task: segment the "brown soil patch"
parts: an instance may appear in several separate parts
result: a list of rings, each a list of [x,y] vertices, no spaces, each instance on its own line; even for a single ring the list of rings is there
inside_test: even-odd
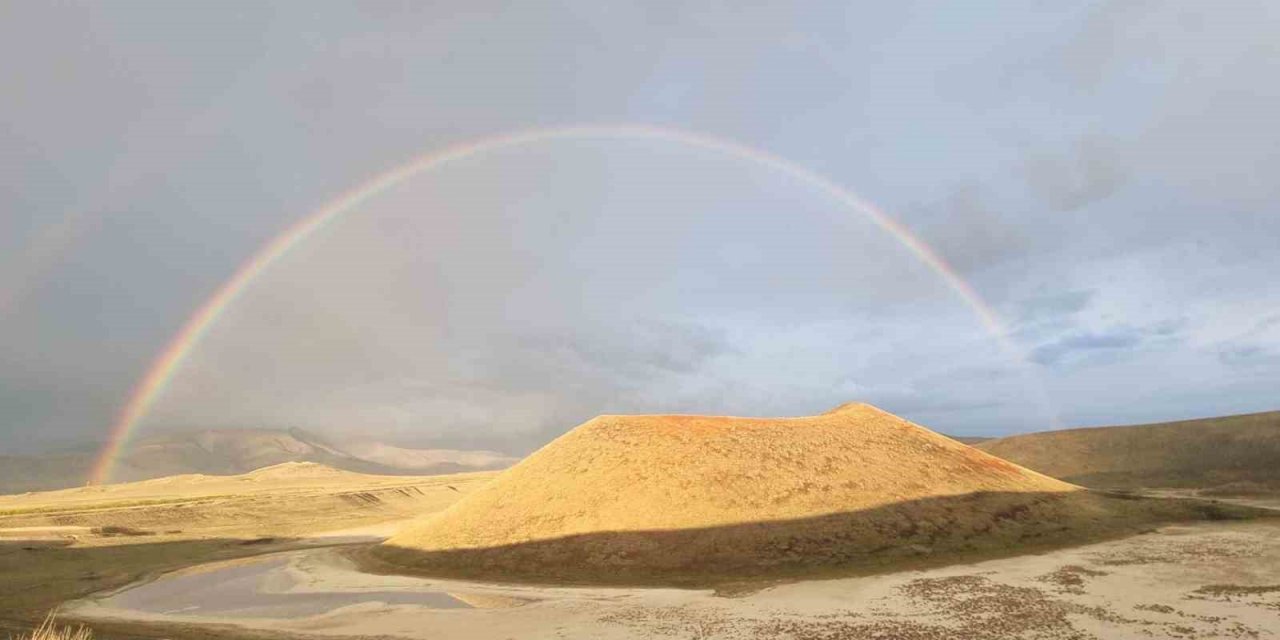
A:
[[[1077,565],[1066,565],[1053,572],[1039,577],[1039,581],[1055,585],[1063,592],[1078,594],[1084,593],[1084,587],[1088,578],[1109,575],[1104,571],[1095,570]]]

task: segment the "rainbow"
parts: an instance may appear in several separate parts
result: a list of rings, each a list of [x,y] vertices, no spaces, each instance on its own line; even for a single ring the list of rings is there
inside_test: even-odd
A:
[[[555,140],[578,138],[619,139],[646,139],[664,141],[725,155],[776,171],[827,196],[847,208],[859,212],[900,243],[933,272],[974,312],[978,319],[1015,361],[1022,362],[1021,352],[1012,344],[998,315],[940,255],[881,209],[837,184],[791,161],[743,144],[688,131],[644,125],[590,125],[523,131],[464,142],[419,156],[342,193],[276,236],[233,274],[186,322],[153,363],[135,388],[113,424],[107,440],[90,474],[90,483],[106,483],[128,438],[158,399],[177,370],[219,317],[260,274],[298,245],[341,216],[384,191],[413,177],[451,163],[494,151]]]

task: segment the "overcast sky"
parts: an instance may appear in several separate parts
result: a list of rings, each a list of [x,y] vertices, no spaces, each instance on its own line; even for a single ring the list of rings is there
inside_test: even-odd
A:
[[[865,400],[945,433],[992,434],[1280,409],[1280,3],[1257,2],[761,3],[621,3],[221,2],[0,3],[0,451],[24,451],[103,437],[140,377],[192,312],[267,241],[338,194],[422,153],[505,132],[579,124],[644,123],[733,140],[809,168],[874,202],[936,249],[1004,320],[1006,335],[996,337],[935,273],[867,219],[794,179],[750,162],[658,139],[564,139],[486,153],[420,176],[367,201],[275,264],[213,325],[144,422],[145,427],[277,426],[523,453],[596,413],[685,412],[778,415],[817,413],[844,401]]]

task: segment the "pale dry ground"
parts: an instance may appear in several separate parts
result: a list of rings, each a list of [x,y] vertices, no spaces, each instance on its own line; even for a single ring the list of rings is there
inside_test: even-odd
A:
[[[257,555],[286,549],[386,538],[398,523],[448,506],[491,478],[492,472],[423,477],[373,476],[344,472],[309,463],[288,463],[238,476],[181,476],[133,483],[0,497],[0,631],[26,632],[50,610],[68,600],[106,589],[117,588],[144,577],[212,560]],[[135,637],[131,631],[100,630],[98,637]]]
[[[328,637],[595,639],[666,638],[721,638],[735,640],[869,638],[964,640],[983,638],[1069,639],[1186,638],[1271,638],[1280,636],[1280,521],[1180,524],[1126,539],[1020,557],[867,577],[786,583],[728,597],[706,590],[619,588],[576,588],[500,585],[423,578],[376,576],[360,572],[334,548],[297,552],[275,559],[259,559],[188,570],[109,596],[82,601],[71,608],[74,615],[92,619],[141,620],[165,624],[171,633],[195,632],[206,624],[233,624],[265,636],[301,634]],[[239,604],[218,588],[234,569],[240,585],[257,589],[262,598]],[[256,606],[291,597],[292,617]],[[309,599],[324,598],[331,604],[323,613],[299,614]],[[470,606],[440,605],[442,594]],[[249,580],[255,563],[264,569]]]

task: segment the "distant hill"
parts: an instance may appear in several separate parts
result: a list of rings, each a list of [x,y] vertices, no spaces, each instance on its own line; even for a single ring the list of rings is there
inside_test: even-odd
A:
[[[1257,490],[1280,490],[1280,411],[1253,414],[1140,425],[1084,428],[1019,435],[982,442],[974,446],[994,455],[1051,476],[1088,487],[1114,489],[1155,488],[1189,488],[1210,489],[1225,493],[1246,493]]]
[[[441,449],[416,449],[397,447],[370,440],[335,443],[300,429],[206,429],[160,433],[145,436],[130,444],[114,469],[111,482],[127,482],[183,474],[234,475],[288,462],[312,462],[347,471],[379,475],[428,475],[500,469],[514,463],[515,459],[496,452]],[[96,454],[77,452],[40,456],[0,456],[0,494],[68,488],[83,484],[93,466]]]
[[[76,452],[41,455],[0,455],[0,494],[9,494],[67,488],[83,484],[94,462],[94,455],[86,452]]]

